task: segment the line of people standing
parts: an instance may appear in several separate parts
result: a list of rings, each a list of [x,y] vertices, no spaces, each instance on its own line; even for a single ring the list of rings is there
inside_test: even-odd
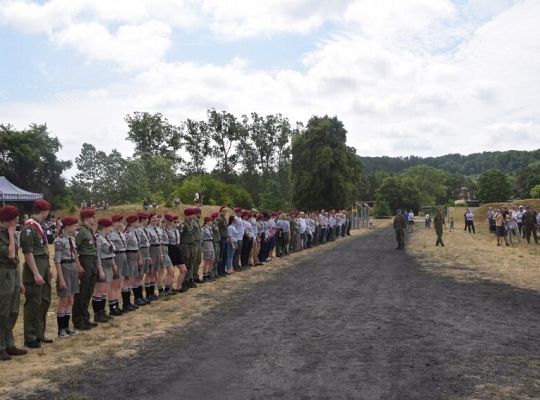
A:
[[[270,262],[274,256],[280,257],[350,235],[351,223],[351,211],[309,213],[299,212],[284,213],[280,212],[264,213],[236,208],[229,217],[227,207],[222,207],[202,220],[201,208],[185,208],[182,222],[174,213],[159,214],[144,211],[128,215],[115,214],[110,217],[97,218],[95,209],[82,209],[78,217],[68,216],[61,219],[58,234],[54,241],[54,267],[56,271],[56,282],[58,339],[64,339],[137,310],[163,297],[185,292],[200,285],[258,265]],[[19,215],[18,208],[7,206],[0,208],[0,360],[8,360],[12,357],[27,354],[27,350],[16,348],[12,330],[18,317],[20,293],[25,294],[24,315],[24,347],[35,349],[54,341],[46,336],[46,317],[51,304],[52,276],[47,239],[42,227],[52,207],[46,200],[37,200],[33,205],[32,217],[26,221],[20,236],[20,244],[24,257],[22,276],[19,272],[18,245],[15,231]],[[91,305],[93,318],[89,311]]]

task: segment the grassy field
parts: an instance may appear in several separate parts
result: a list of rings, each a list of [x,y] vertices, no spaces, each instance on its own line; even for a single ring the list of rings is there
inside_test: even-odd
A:
[[[28,393],[40,387],[47,387],[55,391],[55,376],[61,373],[64,379],[77,372],[77,366],[94,361],[102,361],[112,357],[129,357],[134,355],[147,338],[153,338],[168,334],[181,335],[184,328],[196,322],[198,316],[217,307],[223,308],[234,295],[257,284],[271,279],[278,274],[284,273],[287,267],[301,260],[309,254],[313,256],[334,246],[340,241],[323,246],[293,254],[286,258],[276,259],[270,263],[229,277],[176,296],[167,297],[126,316],[116,317],[112,323],[102,324],[97,328],[67,339],[57,340],[51,345],[44,345],[41,349],[31,350],[27,356],[15,358],[4,364],[0,376],[0,398],[10,398],[9,393]],[[56,339],[56,309],[57,301],[53,278],[53,300],[47,319],[47,336]],[[14,331],[17,345],[22,345],[23,337],[22,333],[23,325],[22,308]],[[212,212],[216,207],[204,207],[204,213]],[[364,234],[367,230],[359,231],[352,231],[353,236]],[[117,212],[119,208],[113,208],[108,213]],[[132,212],[130,208],[124,208],[124,212]],[[21,305],[25,301],[22,296]]]
[[[486,218],[486,213],[489,207],[495,208],[501,205],[520,205],[529,204],[540,210],[540,199],[508,203],[486,204],[473,210],[475,217],[476,234],[470,234],[464,231],[463,215],[466,209],[456,207],[450,215],[454,217],[455,225],[454,233],[446,229],[443,238],[446,247],[435,247],[435,229],[425,230],[422,223],[417,223],[416,233],[409,237],[408,252],[417,257],[425,269],[438,274],[442,274],[462,281],[484,279],[505,283],[519,288],[534,290],[540,292],[540,245],[528,245],[524,239],[519,243],[515,237],[512,247],[502,246],[497,248],[495,235],[489,233]]]

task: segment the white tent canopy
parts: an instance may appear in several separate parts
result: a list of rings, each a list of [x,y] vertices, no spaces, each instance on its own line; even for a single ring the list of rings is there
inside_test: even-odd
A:
[[[0,200],[3,204],[7,201],[13,202],[22,201],[32,201],[43,198],[43,194],[39,193],[35,193],[24,190],[18,187],[13,184],[3,176],[0,176]]]

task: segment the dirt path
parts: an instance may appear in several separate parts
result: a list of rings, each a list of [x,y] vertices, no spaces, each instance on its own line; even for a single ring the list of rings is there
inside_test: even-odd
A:
[[[392,232],[386,229],[345,241],[334,249],[283,269],[274,280],[252,287],[223,305],[222,309],[200,317],[195,325],[161,340],[150,341],[135,358],[117,360],[108,365],[95,365],[81,372],[76,380],[69,379],[69,388],[58,394],[37,394],[36,398],[155,399],[372,399],[531,398],[540,397],[540,298],[536,293],[487,282],[464,284],[421,271],[415,260],[403,252],[395,251]]]

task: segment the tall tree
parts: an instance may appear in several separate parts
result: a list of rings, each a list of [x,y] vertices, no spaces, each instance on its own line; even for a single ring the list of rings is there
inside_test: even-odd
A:
[[[188,174],[202,174],[206,172],[205,163],[207,158],[210,153],[210,138],[208,126],[204,121],[195,121],[188,118],[182,125],[181,132],[183,147],[190,156],[190,160],[184,163],[183,164],[183,170]]]
[[[143,154],[152,154],[169,159],[177,166],[181,161],[178,151],[181,149],[182,140],[182,136],[179,128],[173,125],[160,113],[151,114],[147,112],[136,112],[131,115],[126,115],[125,120],[129,127],[127,138],[135,144],[135,149],[134,156],[140,156]]]
[[[509,177],[503,171],[492,169],[481,174],[478,180],[478,199],[483,202],[496,202],[505,201],[509,199],[511,195],[511,189]]]
[[[292,156],[291,171],[294,205],[299,208],[311,210],[319,208],[343,208],[351,204],[355,200],[361,171],[361,164],[356,154],[355,149],[346,145],[346,131],[342,122],[335,117],[312,117],[307,125],[307,129],[294,138],[292,144]]]
[[[219,112],[213,109],[208,111],[207,116],[208,120],[207,124],[210,137],[212,141],[211,148],[211,153],[216,162],[215,171],[226,177],[234,175],[236,167],[239,161],[238,147],[246,137],[247,133],[245,126],[246,118],[243,116],[243,121],[239,121],[234,115],[225,111]]]
[[[399,208],[406,210],[413,210],[416,214],[419,210],[421,205],[421,193],[416,184],[415,180],[409,176],[391,176],[384,179],[381,185],[376,192],[376,204],[381,203],[390,209],[384,211],[394,213]]]
[[[62,176],[63,172],[71,167],[71,162],[59,160],[57,155],[62,146],[58,138],[51,136],[46,125],[31,124],[26,130],[16,130],[12,126],[0,124],[0,173],[16,185],[30,191],[41,192],[57,206],[65,195],[66,182]]]

